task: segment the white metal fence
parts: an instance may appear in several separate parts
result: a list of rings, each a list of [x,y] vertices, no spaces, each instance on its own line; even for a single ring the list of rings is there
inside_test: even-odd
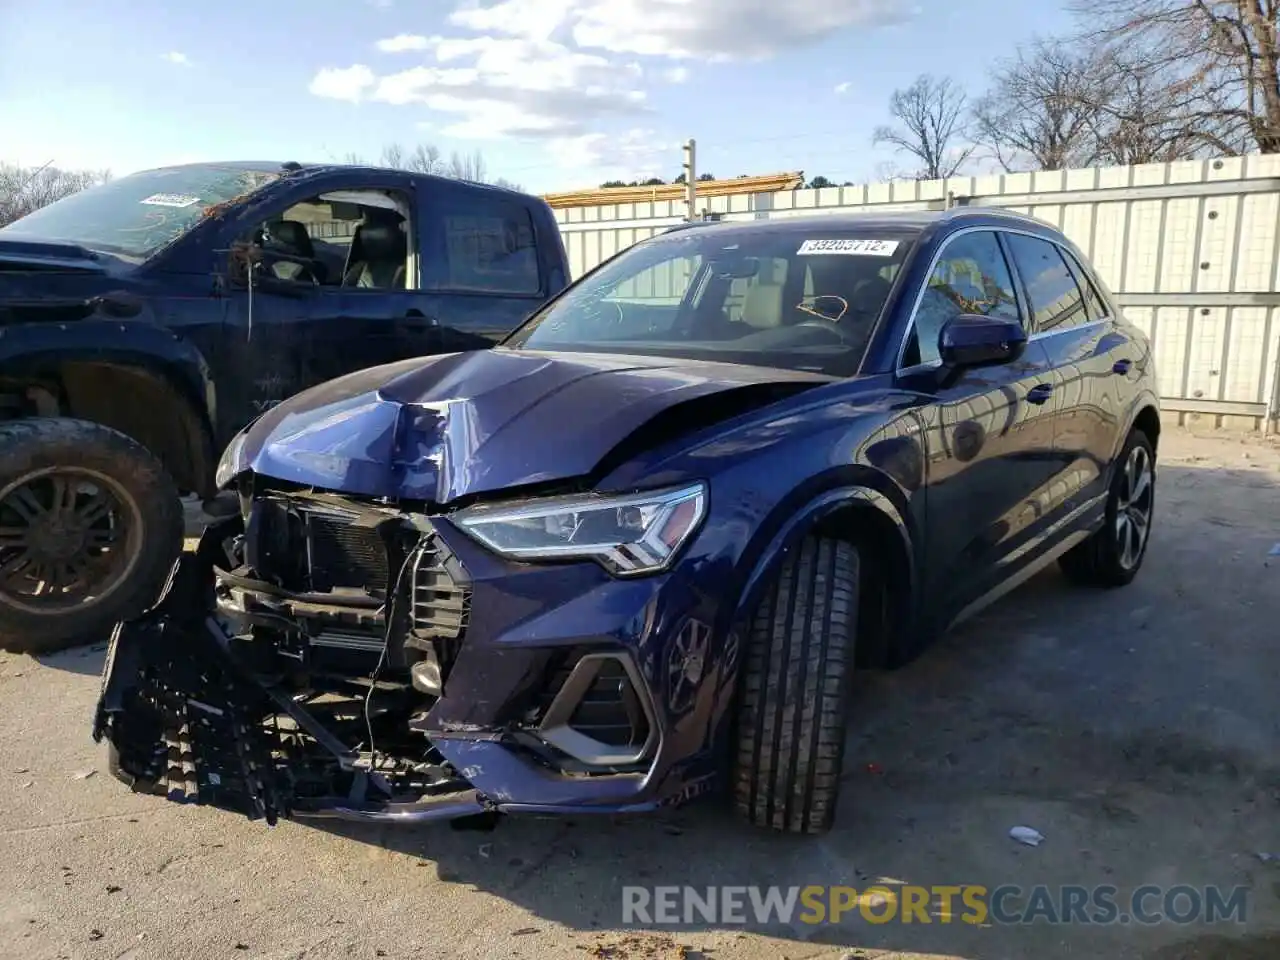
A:
[[[698,206],[727,220],[747,220],[841,212],[942,209],[949,204],[1004,207],[1034,216],[1058,226],[1088,254],[1119,299],[1128,317],[1152,336],[1164,408],[1171,413],[1257,427],[1278,415],[1280,398],[1280,154],[1214,160],[916,181],[708,198]],[[562,208],[556,211],[575,278],[622,249],[683,220],[682,201]]]

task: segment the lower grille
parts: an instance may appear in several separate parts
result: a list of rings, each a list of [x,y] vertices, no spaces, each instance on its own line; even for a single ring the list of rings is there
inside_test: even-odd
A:
[[[613,747],[642,747],[648,735],[648,723],[636,691],[620,662],[612,660],[605,662],[583,694],[569,720],[570,727],[590,738]]]

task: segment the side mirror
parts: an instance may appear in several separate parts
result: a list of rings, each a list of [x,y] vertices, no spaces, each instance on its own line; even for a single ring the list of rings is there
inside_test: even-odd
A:
[[[956,368],[971,368],[997,365],[1015,361],[1022,355],[1027,343],[1026,332],[1018,321],[981,315],[962,314],[946,322],[939,333],[939,354],[945,366]]]

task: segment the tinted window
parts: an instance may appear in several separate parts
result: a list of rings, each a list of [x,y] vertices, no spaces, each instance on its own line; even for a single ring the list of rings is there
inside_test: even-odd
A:
[[[533,224],[529,211],[521,205],[498,199],[473,197],[462,207],[445,212],[442,217],[444,253],[447,263],[441,285],[449,289],[518,295],[537,295],[541,290],[541,286]]]
[[[1088,320],[1094,321],[1109,317],[1110,311],[1101,297],[1094,283],[1085,270],[1079,260],[1067,252],[1059,248],[1062,255],[1070,267],[1079,287],[1084,291]]]
[[[1021,320],[1010,271],[994,232],[983,231],[964,234],[947,243],[929,279],[915,314],[914,327],[903,360],[903,366],[938,361],[938,340],[942,326],[949,320],[962,314],[979,314]]]
[[[1081,291],[1056,245],[1046,241],[1018,234],[1006,234],[1014,261],[1026,287],[1033,317],[1033,332],[1042,332],[1069,327],[1086,322],[1086,312]]]
[[[758,227],[723,229],[718,227],[675,232],[638,244],[590,273],[560,299],[537,314],[508,340],[505,346],[562,351],[607,352],[700,359],[811,371],[846,377],[856,372],[899,270],[913,243],[907,234],[892,236],[867,230],[809,228],[805,230]]]

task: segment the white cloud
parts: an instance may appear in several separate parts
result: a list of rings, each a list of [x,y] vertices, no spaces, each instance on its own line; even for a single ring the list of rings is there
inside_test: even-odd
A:
[[[574,137],[555,138],[548,141],[547,150],[558,165],[577,172],[585,179],[600,181],[619,179],[627,181],[641,180],[664,175],[666,169],[679,164],[679,143],[665,141],[652,129],[632,129],[620,134],[592,133]]]
[[[651,114],[644,83],[682,84],[690,80],[689,61],[755,60],[824,40],[843,29],[870,28],[909,18],[914,11],[901,0],[794,0],[789,5],[770,0],[452,0],[443,37],[403,31],[376,41],[381,53],[415,53],[405,69],[380,75],[363,64],[321,69],[310,81],[313,95],[350,102],[373,101],[399,106],[418,106],[445,117],[426,116],[443,135],[469,139],[512,137],[543,142],[560,161],[574,167],[612,170],[627,180],[642,175],[647,165],[679,151],[642,138],[638,118]],[[601,132],[632,127],[625,135]]]
[[[773,0],[503,0],[485,5],[473,0],[449,17],[452,24],[475,30],[546,39],[568,30],[577,46],[613,52],[680,59],[705,58],[716,60],[762,59],[793,48],[820,42],[835,32],[848,28],[885,26],[909,18],[915,11],[899,0],[794,0],[786,4]]]
[[[312,94],[353,102],[369,99],[393,105],[420,104],[432,110],[462,118],[441,130],[445,135],[471,139],[511,136],[540,138],[587,133],[588,124],[601,119],[647,112],[645,92],[636,86],[642,71],[638,64],[616,65],[600,55],[575,51],[557,43],[529,38],[461,38],[429,37],[422,45],[433,54],[428,63],[379,77],[363,65],[320,71],[310,84]]]
[[[181,52],[175,51],[171,51],[161,55],[161,59],[176,65],[186,66],[190,66],[191,62],[187,55]]]
[[[430,39],[421,35],[405,34],[401,33],[393,37],[379,40],[376,44],[377,49],[386,53],[396,53],[426,50],[430,45]]]
[[[835,86],[834,91],[837,94],[842,95],[848,92],[852,86],[851,82],[847,81],[839,83]]]
[[[319,71],[312,80],[309,86],[309,92],[318,97],[341,100],[356,103],[362,99],[369,88],[373,87],[378,80],[370,68],[360,63],[347,68],[326,68]]]
[[[581,5],[581,0],[505,0],[485,6],[476,0],[469,0],[448,17],[449,24],[480,33],[500,33],[543,40],[548,40],[567,23]]]

